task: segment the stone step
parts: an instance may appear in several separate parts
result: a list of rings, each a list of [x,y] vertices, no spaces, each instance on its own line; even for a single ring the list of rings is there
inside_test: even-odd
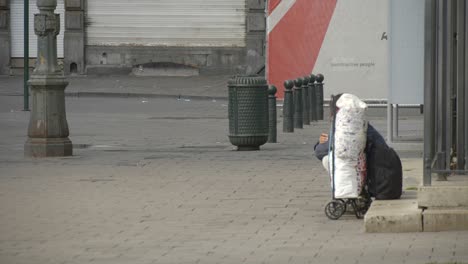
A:
[[[366,214],[364,218],[365,231],[369,233],[390,233],[413,232],[420,232],[423,230],[422,221],[422,209],[418,208],[418,204],[417,199],[406,199],[404,198],[399,200],[378,200],[374,201]]]
[[[450,176],[448,181],[433,182],[432,186],[425,186],[419,187],[418,192],[418,203],[419,207],[431,209],[432,208],[446,208],[444,209],[459,207],[468,207],[468,177],[464,176]]]
[[[388,233],[411,232],[434,232],[445,231],[468,230],[468,206],[458,206],[466,201],[464,199],[467,191],[463,183],[458,186],[451,186],[446,182],[435,184],[438,186],[426,187],[421,187],[418,192],[412,191],[406,191],[400,200],[376,200],[372,204],[364,218],[365,231],[369,233]],[[420,208],[421,200],[424,205],[431,205],[431,207]],[[451,205],[449,207],[441,205]]]
[[[468,207],[462,207],[464,208],[440,209],[427,209],[423,211],[423,228],[425,232],[453,231],[468,230]]]

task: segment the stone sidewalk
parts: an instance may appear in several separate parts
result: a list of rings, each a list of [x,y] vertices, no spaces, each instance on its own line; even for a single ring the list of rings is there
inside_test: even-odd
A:
[[[278,124],[278,143],[264,145],[259,152],[235,152],[227,139],[227,103],[223,100],[148,99],[134,98],[67,98],[67,117],[75,149],[73,157],[50,159],[29,159],[23,157],[29,113],[20,111],[22,98],[18,96],[0,96],[0,263],[245,263],[468,263],[468,232],[413,233],[399,234],[365,234],[362,221],[349,214],[336,221],[326,219],[323,206],[331,199],[328,178],[318,161],[313,157],[312,148],[319,134],[328,129],[328,123],[321,121],[289,135],[281,132],[282,122]],[[418,184],[418,156],[406,155],[403,160],[406,189]],[[384,131],[385,121],[376,114],[371,121],[380,131]],[[401,126],[412,130],[419,119],[408,117]]]
[[[201,76],[185,77],[139,77],[124,75],[116,76],[85,76],[67,77],[69,84],[65,91],[67,96],[82,97],[145,97],[149,98],[160,97],[164,98],[169,97],[192,98],[203,99],[218,99],[227,98],[227,81],[230,76],[226,75]],[[23,76],[0,76],[0,95],[23,95]]]

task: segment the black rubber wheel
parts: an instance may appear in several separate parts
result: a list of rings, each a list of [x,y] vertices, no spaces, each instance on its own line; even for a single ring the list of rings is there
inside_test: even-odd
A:
[[[356,217],[359,219],[365,218],[364,217],[369,208],[372,201],[371,199],[365,198],[359,198],[357,199],[352,201],[352,205],[355,212]]]
[[[328,218],[332,220],[336,220],[340,218],[344,213],[346,210],[345,202],[344,204],[343,202],[338,200],[335,200],[328,203],[325,208],[325,213]]]
[[[347,206],[348,204],[346,200],[344,199],[338,199],[334,201],[338,201],[341,202],[344,207],[343,211],[344,209],[343,215],[347,210]]]

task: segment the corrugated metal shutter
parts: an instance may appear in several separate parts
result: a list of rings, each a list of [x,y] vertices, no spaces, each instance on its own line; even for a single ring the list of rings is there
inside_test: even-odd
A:
[[[20,58],[24,57],[24,0],[11,0],[10,3],[11,41],[11,47],[12,57],[16,58]],[[37,37],[34,32],[34,14],[40,13],[36,5],[36,0],[29,0],[29,54],[31,58],[37,57]],[[64,0],[58,0],[57,3],[56,13],[60,14],[60,33],[57,37],[57,54],[59,58],[63,58],[64,50],[64,43],[63,39],[64,35]]]
[[[194,47],[198,46],[235,47],[245,47],[245,17],[246,7],[245,0],[136,0],[132,1],[124,0],[95,0],[88,1],[87,14],[87,45],[111,45],[162,46],[175,46]]]

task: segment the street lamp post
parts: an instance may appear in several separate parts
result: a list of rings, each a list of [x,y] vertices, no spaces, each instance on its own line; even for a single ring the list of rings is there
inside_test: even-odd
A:
[[[34,25],[35,33],[38,37],[38,52],[36,66],[28,83],[31,87],[32,101],[32,106],[30,120],[28,130],[28,138],[25,144],[25,156],[35,157],[71,156],[73,147],[69,137],[69,131],[66,118],[64,90],[68,83],[65,79],[62,70],[58,67],[57,60],[57,36],[60,30],[60,22],[59,15],[54,13],[57,4],[57,0],[37,0],[37,5],[40,12],[34,16]]]

